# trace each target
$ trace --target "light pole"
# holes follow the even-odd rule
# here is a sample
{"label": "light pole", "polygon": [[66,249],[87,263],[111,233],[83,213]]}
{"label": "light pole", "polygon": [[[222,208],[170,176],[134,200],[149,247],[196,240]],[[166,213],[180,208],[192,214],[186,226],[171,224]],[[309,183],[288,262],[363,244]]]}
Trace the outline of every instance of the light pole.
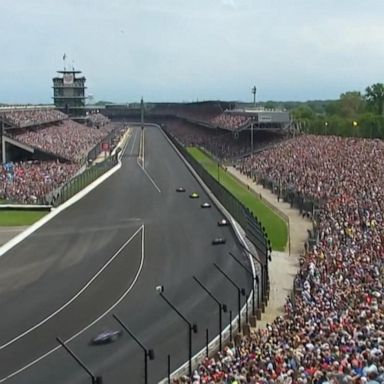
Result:
{"label": "light pole", "polygon": [[[358,122],[354,120],[353,122],[352,120],[352,125],[354,129],[354,136],[357,136],[357,129],[356,129],[358,126]],[[356,130],[356,135],[355,133]]]}
{"label": "light pole", "polygon": [[256,86],[254,86],[251,91],[253,95],[253,102],[255,108],[256,106],[256,94],[257,90]]}
{"label": "light pole", "polygon": [[252,123],[251,126],[251,153],[253,156],[254,150],[254,123]]}
{"label": "light pole", "polygon": [[124,329],[135,341],[142,349],[144,352],[144,380],[145,384],[148,384],[148,356],[150,360],[154,360],[154,351],[151,349],[147,349],[140,341],[128,328],[117,316],[117,315],[113,314],[113,317]]}
{"label": "light pole", "polygon": [[324,123],[324,137],[327,133],[328,123],[326,120]]}
{"label": "light pole", "polygon": [[257,274],[253,275],[253,272],[247,267],[239,260],[237,258],[231,251],[228,251],[229,255],[249,274],[250,274],[253,280],[252,291],[252,312],[253,316],[256,316],[255,303],[255,282],[257,285],[257,303],[258,309],[260,306],[260,296],[259,283],[259,279]]}
{"label": "light pole", "polygon": [[246,252],[252,256],[253,260],[254,260],[260,265],[261,275],[262,296],[263,300],[261,304],[262,304],[262,310],[264,313],[264,308],[267,296],[267,288],[269,284],[268,279],[268,266],[267,264],[270,259],[270,257],[268,254],[268,250],[267,248],[266,255],[266,262],[264,263],[261,262],[258,257],[255,256],[250,250],[246,248],[243,244],[239,243],[240,245],[244,250]]}
{"label": "light pole", "polygon": [[197,325],[191,322],[175,307],[163,293],[164,289],[163,286],[159,286],[155,289],[159,292],[159,295],[175,312],[188,326],[189,336],[188,340],[189,358],[189,376],[192,377],[192,332],[197,334]]}
{"label": "light pole", "polygon": [[65,343],[60,337],[56,337],[56,339],[61,346],[67,351],[69,355],[73,357],[76,362],[82,367],[91,378],[92,382],[92,384],[102,384],[103,382],[102,377],[100,376],[95,376],[86,366],[81,360]]}
{"label": "light pole", "polygon": [[219,310],[219,350],[222,351],[222,312],[226,313],[227,312],[227,308],[226,304],[221,303],[212,293],[212,292],[207,289],[198,279],[197,277],[193,276],[193,278],[208,295],[218,304]]}
{"label": "light pole", "polygon": [[[213,263],[213,264],[218,271],[235,287],[237,291],[238,307],[238,327],[240,333],[241,331],[241,296],[245,296],[245,290],[244,288],[240,288],[227,274],[215,263]],[[246,308],[246,321],[248,324],[248,314],[247,305]]]}

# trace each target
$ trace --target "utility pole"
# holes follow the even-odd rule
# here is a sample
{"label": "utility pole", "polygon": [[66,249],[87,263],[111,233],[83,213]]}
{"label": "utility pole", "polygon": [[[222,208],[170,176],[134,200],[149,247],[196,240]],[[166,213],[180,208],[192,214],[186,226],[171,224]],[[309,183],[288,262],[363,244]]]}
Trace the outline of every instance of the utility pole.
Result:
{"label": "utility pole", "polygon": [[257,90],[256,86],[254,86],[251,91],[253,95],[253,102],[255,108],[256,106],[256,94]]}
{"label": "utility pole", "polygon": [[144,127],[144,102],[142,97],[141,99],[141,129],[145,128]]}

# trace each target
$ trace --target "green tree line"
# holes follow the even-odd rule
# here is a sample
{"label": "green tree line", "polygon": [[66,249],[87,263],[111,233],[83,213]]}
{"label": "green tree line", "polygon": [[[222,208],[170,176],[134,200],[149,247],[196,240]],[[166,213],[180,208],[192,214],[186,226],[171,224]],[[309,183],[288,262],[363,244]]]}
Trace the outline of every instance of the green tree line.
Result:
{"label": "green tree line", "polygon": [[338,100],[327,101],[322,104],[316,103],[315,109],[313,102],[307,102],[295,107],[291,111],[293,118],[297,121],[304,132],[317,134],[361,137],[374,138],[384,138],[384,84],[379,83],[366,87],[364,95],[357,91],[352,91],[341,94]]}

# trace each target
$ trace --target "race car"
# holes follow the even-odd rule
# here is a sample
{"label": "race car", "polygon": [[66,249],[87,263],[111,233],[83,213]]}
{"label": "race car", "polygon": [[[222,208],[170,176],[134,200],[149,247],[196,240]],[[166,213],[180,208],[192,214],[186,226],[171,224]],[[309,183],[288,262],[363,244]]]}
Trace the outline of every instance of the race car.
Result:
{"label": "race car", "polygon": [[210,208],[211,207],[210,203],[206,202],[205,202],[201,204],[201,208]]}
{"label": "race car", "polygon": [[222,237],[217,237],[212,240],[212,245],[219,245],[224,244],[226,243],[226,239]]}
{"label": "race car", "polygon": [[186,191],[184,187],[180,186],[175,190],[178,192],[185,192]]}
{"label": "race car", "polygon": [[196,192],[192,192],[189,196],[189,197],[194,199],[199,198],[199,194]]}
{"label": "race car", "polygon": [[220,219],[222,220],[219,220],[217,224],[219,225],[217,226],[228,226],[229,224],[228,220],[224,218]]}
{"label": "race car", "polygon": [[120,330],[114,330],[108,329],[103,331],[97,335],[91,340],[91,344],[95,345],[99,345],[111,343],[115,341],[122,336],[122,331]]}

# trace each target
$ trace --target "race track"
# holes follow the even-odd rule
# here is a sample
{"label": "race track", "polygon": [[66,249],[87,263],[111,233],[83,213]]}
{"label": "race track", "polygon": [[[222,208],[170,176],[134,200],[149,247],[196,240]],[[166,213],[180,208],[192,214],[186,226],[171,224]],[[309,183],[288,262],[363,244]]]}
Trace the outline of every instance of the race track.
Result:
{"label": "race track", "polygon": [[[219,228],[216,223],[222,216],[213,204],[211,209],[200,209],[201,202],[211,201],[158,128],[145,128],[142,136],[141,127],[132,128],[130,140],[122,159],[122,167],[103,183],[79,201],[62,212],[0,258],[0,383],[18,384],[69,383],[74,384],[91,383],[90,378],[57,343],[56,336],[68,341],[68,345],[95,374],[103,376],[104,384],[135,382],[143,382],[143,353],[127,333],[115,343],[102,346],[89,346],[90,339],[106,327],[122,329],[111,316],[115,312],[146,346],[155,350],[155,360],[149,362],[149,383],[155,383],[167,375],[167,354],[171,355],[172,371],[188,359],[187,327],[159,296],[154,287],[161,284],[165,287],[165,294],[190,321],[198,323],[199,333],[193,336],[193,351],[203,348],[207,327],[211,338],[218,333],[218,307],[196,283],[191,276],[197,276],[215,295],[232,309],[235,317],[237,310],[237,292],[213,266],[214,261],[249,293],[251,286],[250,277],[228,255],[229,250],[240,257],[240,251],[230,228]],[[211,240],[217,236],[225,236],[228,242],[222,246],[211,246]],[[144,151],[144,165],[138,160],[140,142]],[[200,194],[200,199],[191,199],[187,196],[194,190]],[[185,186],[187,193],[176,193],[177,186]],[[228,325],[228,314],[223,319]]]}

